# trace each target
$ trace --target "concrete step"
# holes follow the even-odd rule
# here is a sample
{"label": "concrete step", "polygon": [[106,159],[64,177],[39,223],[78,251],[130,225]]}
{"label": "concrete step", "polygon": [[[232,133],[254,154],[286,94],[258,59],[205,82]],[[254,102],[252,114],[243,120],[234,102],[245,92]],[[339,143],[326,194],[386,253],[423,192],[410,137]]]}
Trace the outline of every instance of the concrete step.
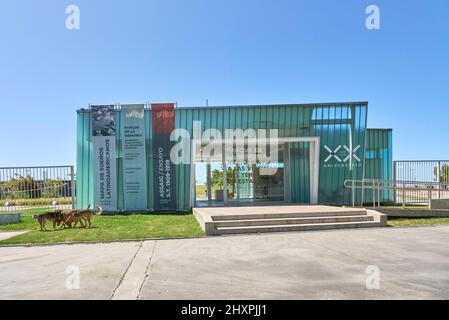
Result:
{"label": "concrete step", "polygon": [[329,211],[313,212],[315,211],[306,212],[296,212],[268,213],[241,214],[214,215],[211,217],[213,221],[246,220],[250,220],[254,219],[258,220],[265,219],[290,219],[297,218],[320,217],[328,217],[345,216],[343,217],[352,216],[359,216],[368,215],[365,209],[352,210]]}
{"label": "concrete step", "polygon": [[387,216],[376,211],[368,209],[325,206],[319,205],[304,206],[298,205],[282,205],[284,206],[248,207],[201,208],[194,208],[193,212],[202,229],[208,235],[212,235],[248,233],[279,232],[317,230],[323,230],[347,228],[362,228],[386,226],[387,222]]}
{"label": "concrete step", "polygon": [[312,217],[290,218],[277,218],[255,219],[233,220],[218,221],[214,221],[214,225],[216,228],[225,227],[234,227],[257,226],[282,225],[289,225],[312,224],[330,223],[347,222],[353,222],[374,221],[373,216],[363,215],[357,216],[336,216]]}
{"label": "concrete step", "polygon": [[263,233],[285,232],[302,231],[323,230],[338,229],[357,228],[361,228],[380,227],[384,225],[380,222],[374,221],[365,221],[361,222],[349,222],[331,223],[309,224],[281,225],[259,226],[233,227],[220,227],[216,229],[216,235],[235,234]]}

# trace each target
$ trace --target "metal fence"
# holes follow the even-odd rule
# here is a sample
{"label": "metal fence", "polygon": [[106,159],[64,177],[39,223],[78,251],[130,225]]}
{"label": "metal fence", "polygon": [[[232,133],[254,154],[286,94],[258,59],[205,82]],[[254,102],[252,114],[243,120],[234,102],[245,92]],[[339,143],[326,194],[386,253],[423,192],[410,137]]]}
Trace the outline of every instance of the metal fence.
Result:
{"label": "metal fence", "polygon": [[432,209],[432,200],[437,199],[441,199],[441,194],[449,194],[449,186],[444,186],[442,189],[441,184],[434,182],[407,181],[391,180],[365,179],[363,180],[346,180],[344,186],[351,189],[352,193],[352,206],[356,206],[355,195],[357,190],[361,190],[362,198],[360,205],[362,207],[365,203],[364,195],[368,191],[370,191],[372,200],[373,207],[380,207],[382,204],[382,193],[395,192],[397,193],[397,198],[401,200],[402,207],[405,208],[407,204],[405,200],[411,198],[407,195],[418,192],[422,198],[419,203],[419,205],[426,203],[429,209]]}
{"label": "metal fence", "polygon": [[74,166],[40,166],[38,167],[6,167],[0,168],[0,211],[12,211],[42,208],[55,209],[53,208],[68,209],[73,208],[75,203],[75,177]]}
{"label": "metal fence", "polygon": [[449,199],[449,160],[437,160],[421,161],[417,160],[415,161],[394,161],[393,168],[394,180],[398,182],[396,186],[401,187],[406,190],[394,190],[394,198],[396,203],[412,205],[419,205],[427,203],[429,198],[429,189],[439,190],[431,193],[431,199]]}

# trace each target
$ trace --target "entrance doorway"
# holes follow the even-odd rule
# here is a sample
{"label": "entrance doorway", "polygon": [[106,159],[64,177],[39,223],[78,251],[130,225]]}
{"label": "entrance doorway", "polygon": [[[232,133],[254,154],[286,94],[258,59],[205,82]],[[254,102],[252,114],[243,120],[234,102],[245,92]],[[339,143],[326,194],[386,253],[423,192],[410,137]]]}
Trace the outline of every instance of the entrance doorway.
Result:
{"label": "entrance doorway", "polygon": [[[192,153],[193,157],[192,171],[193,185],[192,206],[197,207],[255,205],[260,204],[296,202],[296,198],[291,196],[291,191],[295,192],[299,188],[292,188],[291,182],[296,183],[297,179],[289,175],[299,173],[295,169],[297,161],[296,157],[298,153],[289,151],[296,142],[307,142],[308,166],[302,166],[303,170],[307,170],[306,176],[311,178],[305,186],[308,190],[303,190],[310,195],[309,204],[317,204],[318,178],[319,138],[279,138],[278,152],[276,161],[268,163],[257,163],[245,161],[247,155],[256,144],[246,141],[243,148],[233,148],[234,157],[229,157],[229,150],[223,152],[225,145],[216,147],[212,155],[208,151],[208,157],[203,157],[204,146],[194,140]],[[290,169],[290,163],[295,163],[294,167]]]}
{"label": "entrance doorway", "polygon": [[223,169],[223,164],[220,162],[209,162],[203,163],[199,162],[195,164],[195,186],[194,190],[195,194],[195,206],[220,206],[224,205]]}
{"label": "entrance doorway", "polygon": [[282,202],[286,200],[285,166],[286,166],[285,158],[286,145],[283,144],[278,146],[278,153],[276,162],[270,163],[246,163],[243,161],[239,161],[239,157],[236,157],[236,161],[226,162],[227,178],[228,201],[230,204],[260,202]]}

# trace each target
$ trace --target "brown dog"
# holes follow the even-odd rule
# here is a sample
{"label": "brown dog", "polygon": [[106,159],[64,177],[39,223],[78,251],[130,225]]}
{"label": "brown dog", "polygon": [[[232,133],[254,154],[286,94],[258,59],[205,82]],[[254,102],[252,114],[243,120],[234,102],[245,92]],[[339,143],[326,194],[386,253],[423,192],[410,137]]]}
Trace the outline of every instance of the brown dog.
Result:
{"label": "brown dog", "polygon": [[63,222],[63,215],[62,210],[57,210],[53,212],[46,212],[38,215],[34,215],[33,218],[39,223],[41,232],[42,231],[47,231],[46,227],[45,226],[47,220],[53,222],[53,230]]}
{"label": "brown dog", "polygon": [[81,211],[77,210],[72,210],[72,211],[64,213],[63,214],[63,228],[70,227],[68,228],[72,228],[72,224],[74,223],[74,224],[75,229],[79,221],[82,227],[86,227],[85,226],[82,220],[83,216],[78,213]]}
{"label": "brown dog", "polygon": [[[75,210],[63,214],[63,227],[67,226],[71,229],[72,223],[76,223],[74,224],[75,229],[78,223],[79,222],[84,229],[86,227],[91,228],[91,220],[93,215],[101,215],[102,211],[101,207],[97,207],[97,211],[94,211],[90,209],[90,203],[87,209]],[[85,222],[86,224],[83,223]]]}
{"label": "brown dog", "polygon": [[101,215],[103,211],[101,207],[97,206],[96,211],[90,210],[90,206],[89,204],[88,209],[80,211],[79,214],[83,215],[83,219],[84,219],[88,228],[91,228],[91,220],[94,214],[97,215]]}

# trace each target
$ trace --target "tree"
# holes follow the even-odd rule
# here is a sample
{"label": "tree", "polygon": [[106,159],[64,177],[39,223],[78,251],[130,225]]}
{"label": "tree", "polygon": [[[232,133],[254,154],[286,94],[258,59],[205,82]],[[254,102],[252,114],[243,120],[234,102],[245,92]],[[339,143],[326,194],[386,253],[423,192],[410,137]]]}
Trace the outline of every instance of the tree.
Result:
{"label": "tree", "polygon": [[34,178],[29,175],[26,176],[16,175],[16,177],[10,180],[5,182],[0,185],[0,192],[7,198],[13,199],[24,198],[39,198],[41,195],[40,185]]}
{"label": "tree", "polygon": [[[211,185],[216,187],[219,189],[223,189],[223,172],[222,170],[214,169],[211,174]],[[236,183],[236,179],[235,175],[236,169],[234,168],[227,168],[227,184],[228,190],[232,190],[232,194],[233,192],[235,195]]]}
{"label": "tree", "polygon": [[[447,164],[443,164],[441,167],[439,181],[444,183],[449,183],[449,165]],[[435,180],[437,180],[438,182],[438,167],[436,167],[434,168],[434,172]]]}
{"label": "tree", "polygon": [[65,185],[63,181],[50,179],[47,179],[43,181],[42,192],[42,197],[47,198],[56,198],[60,197],[61,191]]}
{"label": "tree", "polygon": [[228,191],[231,190],[231,197],[235,197],[236,187],[236,169],[235,167],[233,168],[227,168],[227,185]]}
{"label": "tree", "polygon": [[35,199],[43,197],[46,198],[55,198],[60,197],[60,193],[64,186],[65,185],[63,181],[50,179],[42,180],[35,180],[32,176],[28,175],[26,176],[16,175],[16,177],[8,181],[4,182],[0,184],[0,194],[3,199]]}
{"label": "tree", "polygon": [[217,169],[215,169],[212,171],[211,178],[211,184],[212,186],[216,186],[217,188],[222,189],[223,187],[223,172]]}

